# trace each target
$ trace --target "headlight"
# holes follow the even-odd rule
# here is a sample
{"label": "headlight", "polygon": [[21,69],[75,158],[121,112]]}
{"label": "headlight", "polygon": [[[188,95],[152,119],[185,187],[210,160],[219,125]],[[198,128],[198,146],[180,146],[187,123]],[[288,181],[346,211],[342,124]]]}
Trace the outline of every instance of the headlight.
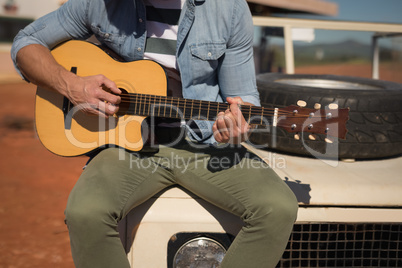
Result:
{"label": "headlight", "polygon": [[212,239],[205,237],[199,237],[190,240],[182,245],[176,253],[174,257],[173,268],[215,268],[219,267],[221,263],[226,252],[226,249],[218,242]]}

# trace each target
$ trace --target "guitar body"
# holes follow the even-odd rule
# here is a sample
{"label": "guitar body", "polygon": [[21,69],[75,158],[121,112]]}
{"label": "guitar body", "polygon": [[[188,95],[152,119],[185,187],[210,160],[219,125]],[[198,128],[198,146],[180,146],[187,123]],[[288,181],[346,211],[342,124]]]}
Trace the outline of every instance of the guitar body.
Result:
{"label": "guitar body", "polygon": [[[122,147],[134,151],[142,150],[144,143],[141,131],[141,126],[145,117],[124,114],[107,118],[85,114],[81,111],[79,107],[75,107],[61,94],[38,87],[36,96],[35,111],[35,120],[37,133],[44,146],[53,153],[64,156],[77,156],[87,154],[99,148],[106,147],[110,145]],[[153,61],[143,60],[132,62],[120,62],[113,59],[101,49],[93,44],[81,41],[69,41],[55,48],[52,53],[58,63],[68,70],[73,70],[78,76],[88,76],[102,74],[116,83],[117,87],[129,93],[151,94],[159,96],[166,96],[167,88],[167,81],[165,72],[161,66]]]}

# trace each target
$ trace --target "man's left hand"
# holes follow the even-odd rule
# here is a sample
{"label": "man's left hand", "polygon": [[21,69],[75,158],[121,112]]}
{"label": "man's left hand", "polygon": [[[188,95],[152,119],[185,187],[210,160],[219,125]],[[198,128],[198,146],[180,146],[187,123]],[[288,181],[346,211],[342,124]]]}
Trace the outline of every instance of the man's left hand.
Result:
{"label": "man's left hand", "polygon": [[228,97],[226,100],[230,106],[225,112],[220,112],[217,116],[216,120],[212,127],[215,140],[220,143],[224,143],[239,144],[248,139],[250,126],[245,120],[241,112],[239,105],[253,105],[249,103],[244,103],[240,97]]}

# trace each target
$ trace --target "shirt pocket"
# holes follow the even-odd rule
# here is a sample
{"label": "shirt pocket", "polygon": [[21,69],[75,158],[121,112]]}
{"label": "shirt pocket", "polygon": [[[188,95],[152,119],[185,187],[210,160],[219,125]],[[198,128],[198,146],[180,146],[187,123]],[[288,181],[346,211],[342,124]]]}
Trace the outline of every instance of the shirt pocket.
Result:
{"label": "shirt pocket", "polygon": [[219,59],[225,54],[226,48],[226,43],[218,43],[208,43],[196,44],[190,45],[190,51],[192,58],[191,63],[191,67],[193,78],[193,84],[204,83],[210,81],[216,77],[215,72],[219,65]]}
{"label": "shirt pocket", "polygon": [[226,48],[226,44],[224,43],[206,43],[204,44],[195,44],[190,46],[191,54],[195,57],[200,59],[204,61],[213,60],[218,60],[225,52]]}

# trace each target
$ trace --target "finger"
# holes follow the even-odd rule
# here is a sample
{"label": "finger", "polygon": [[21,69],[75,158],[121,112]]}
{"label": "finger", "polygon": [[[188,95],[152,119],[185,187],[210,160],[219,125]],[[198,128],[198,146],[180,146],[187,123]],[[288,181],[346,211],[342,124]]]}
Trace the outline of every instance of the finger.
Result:
{"label": "finger", "polygon": [[240,105],[244,105],[244,103],[242,99],[240,98],[242,97],[227,97],[226,100],[229,104],[233,104],[236,103]]}
{"label": "finger", "polygon": [[105,107],[105,112],[109,115],[113,115],[117,113],[119,109],[119,106],[112,103],[106,103],[105,105],[106,109]]}
{"label": "finger", "polygon": [[[236,102],[232,102],[234,103],[230,104],[230,108],[231,114],[232,114],[240,133],[243,134],[247,133],[249,129],[249,125],[247,121],[245,119],[238,104]],[[241,100],[241,98],[238,99]],[[234,97],[233,99],[235,99]]]}
{"label": "finger", "polygon": [[104,114],[106,117],[114,115],[118,110],[119,107],[118,106],[111,103],[106,102],[102,101],[99,101],[99,103],[97,107],[99,112]]}
{"label": "finger", "polygon": [[235,121],[238,126],[242,126],[247,123],[246,122],[239,107],[239,104],[236,103],[230,104],[230,111]]}
{"label": "finger", "polygon": [[230,111],[228,111],[225,113],[224,122],[225,120],[226,130],[227,128],[229,137],[228,142],[231,143],[237,143],[237,141],[241,136],[242,134],[240,129],[238,125],[237,124],[236,120],[233,115]]}
{"label": "finger", "polygon": [[225,113],[225,121],[227,126],[230,127],[230,135],[231,139],[230,142],[232,143],[236,143],[236,144],[243,141],[247,139],[249,131],[249,125],[244,118],[238,105],[236,102],[232,102],[234,103],[230,105],[230,111],[227,110]]}
{"label": "finger", "polygon": [[102,75],[100,75],[101,85],[105,86],[108,89],[112,92],[116,94],[121,94],[121,91],[113,81]]}
{"label": "finger", "polygon": [[120,89],[118,88],[114,82],[103,75],[98,75],[97,77],[99,80],[100,87],[103,89],[99,97],[99,99],[113,104],[118,104],[122,101],[121,100],[120,96],[116,96],[122,93]]}
{"label": "finger", "polygon": [[225,119],[225,114],[222,112],[220,112],[216,121],[217,130],[220,134],[222,138],[222,142],[226,142],[229,141],[230,135],[229,130],[226,124]]}
{"label": "finger", "polygon": [[242,122],[243,120],[245,121],[240,109],[240,106],[244,104],[243,99],[242,101],[241,97],[229,97],[226,99],[229,104],[230,110],[234,115],[234,116],[237,120],[238,123]]}
{"label": "finger", "polygon": [[115,95],[108,92],[104,90],[101,90],[101,92],[99,92],[98,98],[101,100],[105,101],[112,104],[117,105],[121,102],[121,100],[120,96]]}
{"label": "finger", "polygon": [[218,143],[222,143],[223,142],[223,138],[217,127],[217,123],[215,122],[212,127],[213,133],[215,139]]}
{"label": "finger", "polygon": [[105,113],[100,111],[97,105],[92,104],[88,103],[81,103],[83,104],[76,105],[76,109],[77,108],[82,112],[83,112],[88,115],[93,115],[105,117]]}
{"label": "finger", "polygon": [[109,112],[108,111],[108,105],[109,107],[108,103],[101,101],[99,101],[97,107],[97,109],[100,115],[102,115],[107,118],[108,116],[114,114]]}

